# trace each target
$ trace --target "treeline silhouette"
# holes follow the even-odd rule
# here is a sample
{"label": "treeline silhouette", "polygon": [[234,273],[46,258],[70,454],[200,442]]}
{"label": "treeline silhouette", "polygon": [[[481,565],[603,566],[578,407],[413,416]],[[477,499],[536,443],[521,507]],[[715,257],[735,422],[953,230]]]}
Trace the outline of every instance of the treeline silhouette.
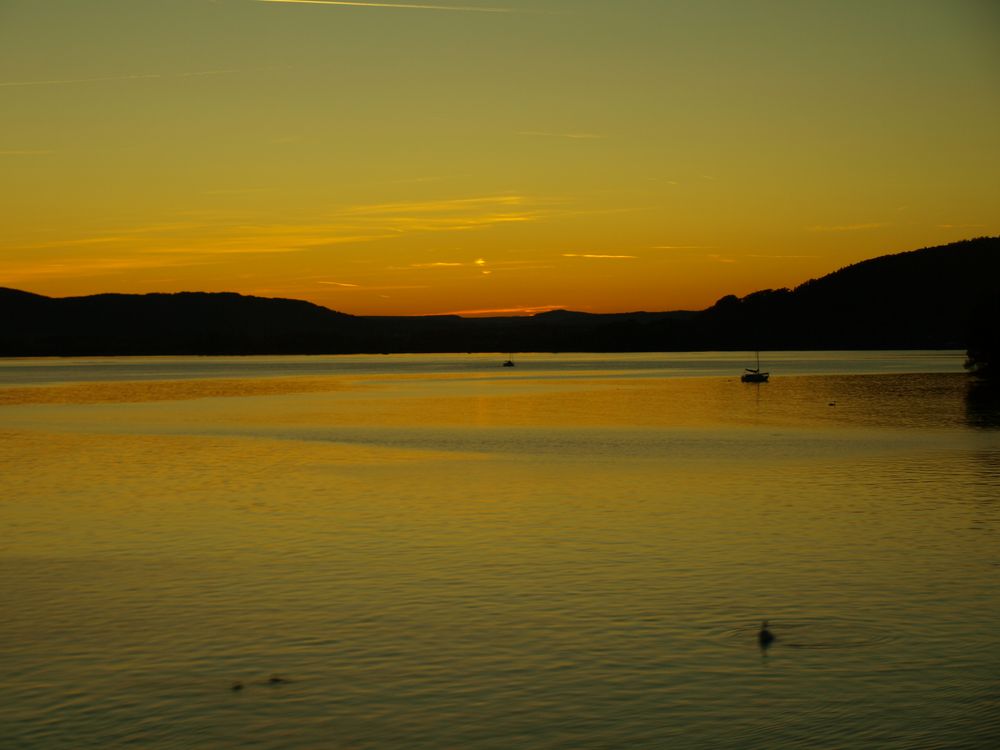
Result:
{"label": "treeline silhouette", "polygon": [[966,367],[976,375],[992,381],[994,386],[1000,381],[1000,295],[994,294],[985,298],[975,305],[973,309],[968,342]]}
{"label": "treeline silhouette", "polygon": [[559,310],[526,317],[463,318],[458,316],[352,316],[300,300],[258,298],[231,293],[105,294],[82,297],[54,298],[0,287],[0,356],[164,355],[171,354],[221,355],[254,354],[586,351],[597,352],[783,349],[967,348],[978,344],[982,362],[996,361],[997,302],[1000,298],[1000,237],[986,237],[863,261],[792,289],[762,290],[740,298],[728,295],[704,311],[643,312],[595,314]]}

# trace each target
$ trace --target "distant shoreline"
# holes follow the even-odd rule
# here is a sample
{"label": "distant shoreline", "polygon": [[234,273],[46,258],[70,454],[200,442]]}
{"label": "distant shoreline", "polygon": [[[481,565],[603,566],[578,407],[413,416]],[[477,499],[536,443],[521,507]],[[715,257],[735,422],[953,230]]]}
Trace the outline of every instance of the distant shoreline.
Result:
{"label": "distant shoreline", "polygon": [[730,294],[703,311],[589,313],[558,310],[518,317],[400,316],[353,316],[300,300],[252,297],[233,293],[113,294],[55,298],[0,287],[0,317],[13,323],[0,330],[0,357],[93,356],[227,355],[560,352],[802,351],[966,349],[992,333],[992,310],[1000,296],[1000,237],[986,237],[866,260],[790,289],[766,289],[739,298]]}

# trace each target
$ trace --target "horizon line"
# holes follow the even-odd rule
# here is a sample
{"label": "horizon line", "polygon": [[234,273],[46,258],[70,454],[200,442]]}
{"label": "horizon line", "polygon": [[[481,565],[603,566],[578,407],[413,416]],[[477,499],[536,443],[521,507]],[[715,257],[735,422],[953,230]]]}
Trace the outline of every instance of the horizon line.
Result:
{"label": "horizon line", "polygon": [[460,6],[402,3],[368,2],[356,0],[256,0],[260,2],[290,4],[304,4],[386,9],[423,10],[470,12],[497,13],[515,13],[515,9],[474,6]]}

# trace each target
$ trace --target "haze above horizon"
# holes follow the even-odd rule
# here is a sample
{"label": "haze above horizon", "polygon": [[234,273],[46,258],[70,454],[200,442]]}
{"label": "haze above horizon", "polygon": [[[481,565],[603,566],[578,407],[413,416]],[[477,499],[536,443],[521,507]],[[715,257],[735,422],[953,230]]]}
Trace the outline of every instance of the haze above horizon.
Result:
{"label": "haze above horizon", "polygon": [[6,116],[0,126],[0,213],[6,231],[0,241],[0,285],[56,296],[117,292],[225,291],[303,299],[358,315],[528,313],[557,308],[591,311],[703,309],[725,294],[793,285],[870,257],[1000,233],[1000,6],[983,0],[847,2],[618,0],[462,0],[454,2],[332,2],[325,0],[173,0],[169,3],[5,0],[0,10],[0,95]]}

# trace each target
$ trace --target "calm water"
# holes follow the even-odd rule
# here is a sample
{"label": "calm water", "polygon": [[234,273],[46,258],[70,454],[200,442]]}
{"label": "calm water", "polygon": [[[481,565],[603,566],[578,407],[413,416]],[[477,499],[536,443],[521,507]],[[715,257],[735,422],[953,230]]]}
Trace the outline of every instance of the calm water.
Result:
{"label": "calm water", "polygon": [[[5,688],[0,707],[0,747],[23,748],[840,748],[993,748],[1000,740],[1000,413],[995,395],[969,384],[959,352],[830,353],[765,354],[773,382],[758,387],[737,381],[745,360],[730,354],[523,355],[514,369],[500,369],[497,356],[80,359],[0,361],[0,642]],[[763,654],[755,636],[764,617],[779,639]]]}

